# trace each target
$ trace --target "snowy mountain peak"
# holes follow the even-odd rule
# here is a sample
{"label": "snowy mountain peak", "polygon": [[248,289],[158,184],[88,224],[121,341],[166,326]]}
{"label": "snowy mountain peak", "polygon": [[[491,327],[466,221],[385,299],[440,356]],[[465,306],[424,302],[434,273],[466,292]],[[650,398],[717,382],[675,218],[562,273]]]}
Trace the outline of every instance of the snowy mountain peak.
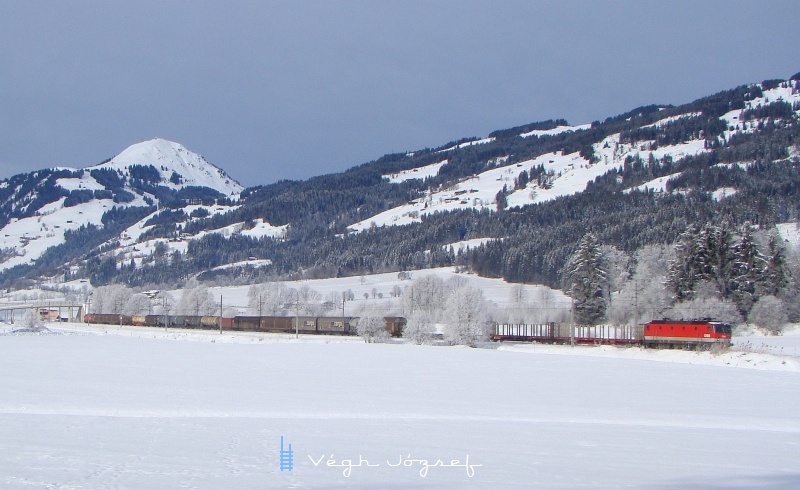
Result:
{"label": "snowy mountain peak", "polygon": [[244,188],[222,170],[210,163],[202,156],[191,151],[179,143],[159,138],[155,138],[132,145],[107,162],[90,168],[111,168],[125,172],[132,166],[137,165],[143,166],[152,165],[159,173],[161,177],[161,185],[166,185],[174,187],[195,186],[209,187],[228,195],[238,193]]}

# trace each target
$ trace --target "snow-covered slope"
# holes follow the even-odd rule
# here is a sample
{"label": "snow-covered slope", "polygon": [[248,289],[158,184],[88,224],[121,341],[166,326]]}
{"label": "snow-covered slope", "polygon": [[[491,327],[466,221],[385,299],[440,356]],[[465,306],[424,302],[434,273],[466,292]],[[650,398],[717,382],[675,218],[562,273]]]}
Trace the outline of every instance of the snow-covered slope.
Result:
{"label": "snow-covered slope", "polygon": [[[471,208],[496,210],[496,195],[505,188],[508,207],[521,206],[549,201],[558,197],[582,192],[591,181],[613,169],[620,169],[628,157],[646,159],[652,157],[659,160],[670,156],[674,162],[686,157],[709,152],[704,139],[694,139],[671,145],[657,146],[654,141],[627,142],[617,132],[592,145],[597,163],[592,163],[577,152],[566,154],[559,151],[542,155],[530,160],[504,165],[508,157],[495,158],[493,162],[496,166],[449,187],[430,190],[425,196],[353,224],[349,228],[354,231],[361,231],[376,226],[403,225],[421,221],[421,217],[437,212]],[[763,91],[763,96],[746,102],[745,108],[732,111],[719,118],[728,125],[723,135],[726,140],[735,134],[753,132],[763,120],[751,119],[746,122],[741,121],[743,111],[758,108],[779,100],[792,104],[800,103],[800,93],[786,84]],[[384,176],[391,182],[401,182],[408,179],[433,177],[448,160],[441,162]],[[520,134],[521,137],[548,136],[590,129],[590,124],[573,126],[561,126],[548,130],[536,130]],[[668,179],[681,175],[677,173],[642,184],[632,185],[627,189],[650,190],[665,192]],[[531,181],[520,188],[515,188],[515,182],[523,171],[531,173],[541,165],[546,173],[540,181]],[[699,116],[700,112],[688,112],[684,114],[667,116],[643,127],[659,127],[684,119]],[[490,143],[496,139],[488,137],[447,148],[445,152],[474,145]],[[735,188],[726,187],[715,190],[711,196],[719,200],[737,193]]]}
{"label": "snow-covered slope", "polygon": [[[593,145],[595,154],[601,161],[592,163],[577,152],[566,154],[560,151],[541,155],[533,159],[514,164],[492,168],[449,187],[431,191],[425,196],[361,221],[350,226],[352,231],[362,231],[373,226],[402,225],[421,221],[422,216],[437,212],[471,208],[496,210],[496,195],[505,187],[508,192],[508,207],[522,206],[549,201],[562,196],[572,195],[583,191],[588,183],[610,171],[621,167],[626,158],[639,156],[646,158],[652,153],[656,159],[670,154],[675,158],[706,152],[702,139],[672,146],[665,146],[651,152],[646,144],[633,145],[620,142],[620,134],[616,133]],[[423,178],[431,175],[433,169],[438,169],[442,164],[435,164],[418,169],[385,176],[395,183],[408,178]],[[524,187],[515,190],[515,181],[523,171],[530,173],[540,166],[545,170],[541,185],[535,181],[528,182]]]}

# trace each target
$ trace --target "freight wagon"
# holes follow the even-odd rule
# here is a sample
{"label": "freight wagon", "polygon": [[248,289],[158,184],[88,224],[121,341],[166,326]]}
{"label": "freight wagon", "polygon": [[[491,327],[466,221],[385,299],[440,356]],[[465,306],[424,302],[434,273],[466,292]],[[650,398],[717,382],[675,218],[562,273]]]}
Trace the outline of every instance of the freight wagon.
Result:
{"label": "freight wagon", "polygon": [[636,326],[618,326],[602,325],[592,326],[550,323],[546,324],[495,324],[491,339],[495,341],[502,340],[553,343],[636,345],[651,347],[692,347],[716,345],[729,345],[731,337],[731,326],[725,323],[706,320],[683,321],[659,320]]}

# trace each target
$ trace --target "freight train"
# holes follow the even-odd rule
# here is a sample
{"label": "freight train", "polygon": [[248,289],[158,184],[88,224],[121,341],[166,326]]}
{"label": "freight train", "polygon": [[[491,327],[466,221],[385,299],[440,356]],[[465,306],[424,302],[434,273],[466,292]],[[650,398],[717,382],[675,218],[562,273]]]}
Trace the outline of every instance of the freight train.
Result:
{"label": "freight train", "polygon": [[[648,347],[674,347],[691,348],[730,344],[732,327],[728,324],[705,319],[688,321],[658,320],[635,326],[594,325],[590,326],[553,323],[541,324],[494,324],[490,339],[494,341],[516,341],[569,344],[585,344],[636,345]],[[206,329],[233,331],[342,335],[356,335],[359,317],[267,316],[236,316],[231,318],[215,316],[156,315],[132,316],[113,314],[85,314],[84,322],[101,324]],[[395,337],[400,337],[406,324],[405,317],[388,316],[384,318],[386,332]]]}
{"label": "freight train", "polygon": [[[341,316],[337,317],[287,316],[236,316],[231,318],[214,316],[164,315],[153,315],[131,316],[127,315],[91,313],[84,316],[84,322],[111,325],[125,325],[159,327],[190,328],[235,331],[317,334],[356,335],[359,317],[351,317]],[[389,335],[400,337],[406,322],[404,317],[384,317],[385,327]]]}
{"label": "freight train", "polygon": [[658,320],[635,326],[609,326],[605,325],[589,326],[549,323],[545,324],[495,324],[491,339],[495,341],[504,340],[551,343],[633,345],[649,347],[680,347],[684,348],[707,347],[714,345],[730,345],[732,330],[730,324],[703,319],[688,321]]}

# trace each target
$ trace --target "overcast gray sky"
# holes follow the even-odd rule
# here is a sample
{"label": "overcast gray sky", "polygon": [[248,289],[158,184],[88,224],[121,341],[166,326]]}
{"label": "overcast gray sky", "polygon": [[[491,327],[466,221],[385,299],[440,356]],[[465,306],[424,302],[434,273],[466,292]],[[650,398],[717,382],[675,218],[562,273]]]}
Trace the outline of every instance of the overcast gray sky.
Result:
{"label": "overcast gray sky", "polygon": [[174,140],[201,154],[246,186],[340,171],[392,152],[415,150],[534,121],[561,117],[576,125],[615,115],[651,102],[678,104],[738,85],[773,78],[788,78],[800,70],[797,35],[800,16],[799,1],[520,1],[311,1],[203,2],[199,1],[73,2],[0,0],[0,178],[49,166],[85,166],[99,163],[137,142],[155,137]]}

